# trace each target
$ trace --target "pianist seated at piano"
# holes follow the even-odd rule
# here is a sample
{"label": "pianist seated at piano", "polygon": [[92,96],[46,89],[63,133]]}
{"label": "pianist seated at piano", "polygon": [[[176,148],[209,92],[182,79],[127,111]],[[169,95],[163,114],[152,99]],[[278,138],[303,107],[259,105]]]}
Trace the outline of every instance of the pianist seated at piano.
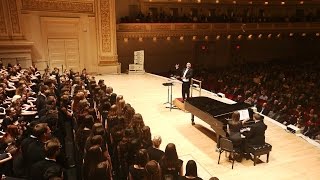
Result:
{"label": "pianist seated at piano", "polygon": [[244,151],[249,154],[248,152],[250,147],[265,145],[265,132],[267,128],[267,126],[268,125],[264,124],[263,119],[264,117],[258,114],[254,114],[253,116],[254,124],[250,125],[250,127],[240,130],[245,137],[244,147]]}
{"label": "pianist seated at piano", "polygon": [[241,134],[240,130],[243,128],[243,124],[240,120],[240,114],[237,110],[236,112],[233,112],[231,119],[228,123],[227,126],[227,130],[229,137],[229,138],[232,142],[235,148],[236,147],[240,147],[240,146],[242,142]]}

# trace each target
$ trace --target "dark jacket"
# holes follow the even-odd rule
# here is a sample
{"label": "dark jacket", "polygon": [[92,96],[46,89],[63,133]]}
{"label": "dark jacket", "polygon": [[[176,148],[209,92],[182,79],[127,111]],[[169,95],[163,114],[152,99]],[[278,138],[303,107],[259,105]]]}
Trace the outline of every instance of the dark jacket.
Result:
{"label": "dark jacket", "polygon": [[264,145],[265,143],[265,132],[267,128],[263,121],[259,121],[252,125],[249,132],[246,136],[247,141],[249,145],[253,146],[258,145]]}

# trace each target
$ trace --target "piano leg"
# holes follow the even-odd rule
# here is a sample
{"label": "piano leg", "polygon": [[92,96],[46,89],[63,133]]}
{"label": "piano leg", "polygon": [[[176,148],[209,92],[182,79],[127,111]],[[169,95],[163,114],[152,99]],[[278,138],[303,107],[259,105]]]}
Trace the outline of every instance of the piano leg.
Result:
{"label": "piano leg", "polygon": [[217,134],[216,133],[217,142],[216,140],[217,144],[217,147],[216,152],[220,147],[220,140],[221,136]]}
{"label": "piano leg", "polygon": [[191,121],[192,125],[195,125],[194,120],[194,116],[195,115],[191,114]]}

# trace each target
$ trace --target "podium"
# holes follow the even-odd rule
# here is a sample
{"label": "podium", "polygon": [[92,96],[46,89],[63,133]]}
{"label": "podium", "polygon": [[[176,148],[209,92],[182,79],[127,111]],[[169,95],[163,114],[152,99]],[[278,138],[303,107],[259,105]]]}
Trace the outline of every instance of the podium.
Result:
{"label": "podium", "polygon": [[167,87],[167,102],[163,103],[166,104],[170,104],[168,105],[170,106],[165,108],[170,108],[170,112],[172,108],[173,110],[172,101],[172,90],[173,82],[165,82],[167,83],[162,83],[162,85]]}

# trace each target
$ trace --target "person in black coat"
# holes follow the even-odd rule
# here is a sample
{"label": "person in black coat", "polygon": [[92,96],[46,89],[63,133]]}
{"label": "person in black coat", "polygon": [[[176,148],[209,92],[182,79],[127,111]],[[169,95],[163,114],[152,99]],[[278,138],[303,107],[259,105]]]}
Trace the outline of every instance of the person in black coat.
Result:
{"label": "person in black coat", "polygon": [[163,157],[164,153],[163,151],[159,149],[161,142],[162,141],[161,136],[154,136],[152,140],[152,143],[153,145],[147,149],[149,156],[150,160],[154,160],[158,162],[159,162],[162,157]]}
{"label": "person in black coat", "polygon": [[161,150],[159,148],[162,141],[161,136],[154,136],[152,142],[153,146],[148,148],[147,150],[149,155],[150,160],[154,160],[158,162],[160,161],[164,154],[165,153]]}
{"label": "person in black coat", "polygon": [[50,88],[46,85],[42,85],[40,88],[40,92],[38,96],[37,95],[36,106],[38,112],[39,112],[43,109],[45,109],[46,105],[46,98],[45,91],[49,89]]}
{"label": "person in black coat", "polygon": [[190,91],[190,87],[191,79],[193,76],[193,69],[191,69],[191,63],[188,62],[185,69],[183,69],[181,78],[183,83],[182,86],[182,96],[183,100],[186,100],[186,98],[189,98]]}
{"label": "person in black coat", "polygon": [[264,145],[265,143],[265,132],[267,128],[267,124],[266,126],[263,121],[263,116],[262,116],[258,114],[254,114],[253,116],[253,120],[256,122],[252,125],[251,124],[250,130],[245,134],[244,134],[246,137],[246,145],[247,147],[254,146]]}
{"label": "person in black coat", "polygon": [[54,138],[53,138],[46,142],[44,147],[45,151],[45,158],[32,165],[30,173],[29,179],[36,180],[45,180],[54,177],[62,177],[62,169],[57,162],[57,157],[60,152],[61,145],[58,139]]}
{"label": "person in black coat", "polygon": [[27,150],[25,155],[23,158],[27,166],[27,174],[29,174],[32,166],[33,165],[39,161],[43,160],[45,157],[45,150],[44,146],[46,141],[49,139],[50,139],[51,134],[51,130],[50,129],[46,123],[40,123],[34,126],[34,135],[37,139],[37,140],[32,142],[27,148]]}

